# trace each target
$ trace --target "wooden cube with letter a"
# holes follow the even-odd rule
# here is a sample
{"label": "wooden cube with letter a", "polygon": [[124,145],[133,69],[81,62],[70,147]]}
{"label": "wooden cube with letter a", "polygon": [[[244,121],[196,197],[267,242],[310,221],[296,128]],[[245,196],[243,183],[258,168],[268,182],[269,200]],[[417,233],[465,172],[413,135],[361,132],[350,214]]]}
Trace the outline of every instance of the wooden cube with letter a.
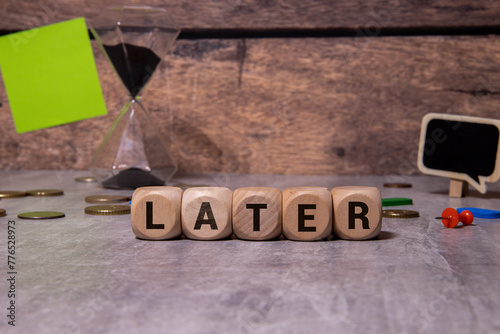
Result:
{"label": "wooden cube with letter a", "polygon": [[181,235],[181,218],[180,220],[181,207],[182,189],[177,187],[157,186],[155,187],[142,187],[135,190],[133,194],[131,206],[131,223],[134,234],[139,238],[153,240],[160,240],[176,238]]}
{"label": "wooden cube with letter a", "polygon": [[326,188],[320,187],[295,187],[293,188],[288,188],[283,191],[283,218],[282,223],[283,235],[287,238],[293,240],[308,241],[325,239],[332,234],[332,199],[330,191]]}
{"label": "wooden cube with letter a", "polygon": [[246,240],[268,240],[278,238],[281,234],[281,211],[282,199],[281,192],[278,188],[264,187],[246,187],[236,189],[233,194],[233,207],[232,211],[233,231],[238,238]]}
{"label": "wooden cube with letter a", "polygon": [[184,235],[190,239],[205,240],[214,240],[227,238],[232,235],[231,213],[232,207],[232,192],[230,189],[221,187],[197,187],[185,190],[182,200],[181,214],[182,228]]}
{"label": "wooden cube with letter a", "polygon": [[340,239],[355,240],[362,240],[375,238],[380,234],[382,225],[382,204],[380,191],[374,187],[347,186],[345,187],[337,187],[332,190],[334,220],[333,231]]}

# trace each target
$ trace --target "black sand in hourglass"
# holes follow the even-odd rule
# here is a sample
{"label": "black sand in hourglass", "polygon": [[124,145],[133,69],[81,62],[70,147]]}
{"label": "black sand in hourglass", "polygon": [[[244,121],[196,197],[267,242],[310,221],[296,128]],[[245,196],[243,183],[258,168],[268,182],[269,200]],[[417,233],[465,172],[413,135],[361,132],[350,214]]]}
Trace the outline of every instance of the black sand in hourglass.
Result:
{"label": "black sand in hourglass", "polygon": [[148,81],[161,60],[151,49],[126,43],[121,43],[113,46],[107,45],[103,45],[104,48],[108,56],[120,78],[132,97],[136,96],[142,88]]}
{"label": "black sand in hourglass", "polygon": [[165,184],[165,180],[163,180],[153,175],[149,172],[138,168],[133,167],[122,171],[115,175],[102,182],[103,187],[107,188],[116,189],[135,189],[139,187],[148,186],[162,186]]}
{"label": "black sand in hourglass", "polygon": [[[120,78],[132,97],[135,97],[149,80],[161,60],[151,49],[133,45],[126,43],[121,43],[113,46],[103,45],[108,56]],[[148,171],[143,170],[139,168],[129,168],[118,173],[118,174],[103,181],[102,185],[107,188],[121,189],[126,188],[133,189],[143,186],[159,186],[164,185],[165,181],[153,175]]]}
{"label": "black sand in hourglass", "polygon": [[158,128],[139,97],[181,31],[164,8],[142,6],[116,6],[103,9],[98,17],[92,20],[92,33],[125,89],[129,98],[99,147],[93,155],[89,168],[103,187],[117,189],[164,185],[177,170],[175,160],[169,152],[169,141]]}

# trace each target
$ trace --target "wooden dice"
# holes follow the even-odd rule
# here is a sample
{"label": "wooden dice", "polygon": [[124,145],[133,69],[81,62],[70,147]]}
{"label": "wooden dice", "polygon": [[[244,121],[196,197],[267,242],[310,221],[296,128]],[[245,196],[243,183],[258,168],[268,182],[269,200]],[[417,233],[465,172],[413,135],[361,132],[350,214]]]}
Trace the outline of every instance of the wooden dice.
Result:
{"label": "wooden dice", "polygon": [[184,192],[182,200],[181,211],[182,231],[187,238],[201,240],[214,240],[227,238],[232,235],[232,192],[230,189],[221,187],[197,187],[188,189]]}
{"label": "wooden dice", "polygon": [[282,193],[279,189],[267,187],[253,187],[239,188],[232,192],[229,188],[215,187],[206,187],[190,188],[183,193],[179,187],[139,187],[133,194],[131,212],[132,230],[137,237],[143,239],[158,240],[176,238],[183,233],[187,238],[201,240],[216,240],[230,237],[234,233],[238,238],[246,240],[269,240],[278,238],[282,233],[286,239],[302,241],[324,240],[334,233],[341,239],[352,240],[362,240],[375,238],[380,234],[382,223],[382,204],[380,191],[373,187],[336,187],[331,192],[325,187],[301,187],[287,188]]}
{"label": "wooden dice", "polygon": [[278,188],[258,187],[249,187],[245,188],[239,188],[234,191],[233,196],[232,214],[233,232],[238,238],[246,240],[268,240],[278,238],[281,234],[281,213],[282,199],[281,192]]}
{"label": "wooden dice", "polygon": [[293,188],[288,188],[283,191],[283,220],[282,224],[283,234],[287,239],[303,241],[321,240],[330,236],[332,232],[332,197],[330,192],[327,188],[317,187],[295,187]]}
{"label": "wooden dice", "polygon": [[142,187],[135,190],[133,194],[131,208],[131,221],[133,233],[139,238],[143,239],[156,240],[171,239],[181,236],[181,205],[182,189],[175,187],[158,186],[156,187]]}
{"label": "wooden dice", "polygon": [[332,190],[333,208],[334,216],[333,231],[339,238],[349,240],[362,240],[374,238],[380,234],[382,223],[382,209],[380,192],[377,188],[372,187],[345,186],[347,187],[337,187]]}

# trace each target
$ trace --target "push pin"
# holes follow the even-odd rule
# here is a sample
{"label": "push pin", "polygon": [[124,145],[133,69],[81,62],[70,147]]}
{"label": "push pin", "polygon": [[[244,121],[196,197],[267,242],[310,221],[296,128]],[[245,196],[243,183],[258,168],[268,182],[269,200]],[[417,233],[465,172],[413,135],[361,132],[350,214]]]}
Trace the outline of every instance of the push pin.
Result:
{"label": "push pin", "polygon": [[444,226],[448,228],[453,228],[457,226],[459,221],[466,225],[470,225],[473,221],[474,217],[471,211],[467,210],[462,211],[460,214],[455,209],[451,208],[446,208],[442,213],[441,217],[436,217],[436,219],[441,219]]}

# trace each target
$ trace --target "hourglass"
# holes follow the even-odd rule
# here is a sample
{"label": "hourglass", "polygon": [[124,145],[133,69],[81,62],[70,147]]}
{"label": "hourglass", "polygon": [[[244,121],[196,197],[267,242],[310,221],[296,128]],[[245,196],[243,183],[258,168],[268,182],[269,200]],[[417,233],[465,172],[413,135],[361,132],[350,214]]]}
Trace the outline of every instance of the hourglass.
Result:
{"label": "hourglass", "polygon": [[180,31],[165,9],[160,8],[136,6],[106,8],[92,24],[92,33],[129,94],[129,99],[93,157],[89,168],[103,187],[117,189],[164,185],[176,171],[176,164],[170,154],[168,144],[156,128],[149,114],[140,101],[140,95],[146,85],[178,35]]}

